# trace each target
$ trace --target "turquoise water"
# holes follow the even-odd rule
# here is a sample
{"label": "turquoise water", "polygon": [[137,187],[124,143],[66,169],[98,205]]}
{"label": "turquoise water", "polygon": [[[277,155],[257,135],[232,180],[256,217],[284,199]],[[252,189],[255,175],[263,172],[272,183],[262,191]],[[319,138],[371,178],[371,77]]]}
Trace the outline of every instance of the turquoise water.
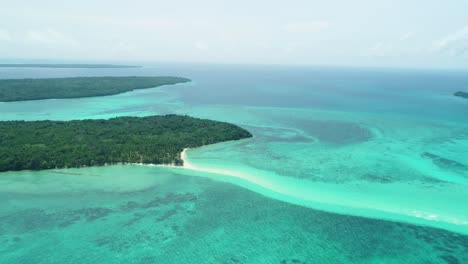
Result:
{"label": "turquoise water", "polygon": [[175,113],[233,122],[250,130],[255,138],[237,142],[230,142],[189,150],[187,160],[194,169],[138,166],[121,166],[36,172],[10,172],[0,174],[0,195],[4,204],[0,211],[0,263],[63,263],[64,257],[70,263],[396,263],[468,263],[468,115],[468,101],[453,97],[452,92],[468,88],[468,76],[458,72],[436,72],[333,68],[199,65],[154,65],[139,69],[5,69],[0,72],[0,78],[87,76],[106,75],[173,75],[191,78],[192,83],[138,91],[109,97],[5,103],[0,103],[0,118],[4,120],[75,119]]}

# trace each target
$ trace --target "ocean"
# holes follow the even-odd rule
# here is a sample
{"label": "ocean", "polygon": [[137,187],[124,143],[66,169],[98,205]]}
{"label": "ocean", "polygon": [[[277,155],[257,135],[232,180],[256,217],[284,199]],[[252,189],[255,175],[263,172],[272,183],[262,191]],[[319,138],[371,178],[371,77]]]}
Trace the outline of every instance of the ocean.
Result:
{"label": "ocean", "polygon": [[191,64],[151,64],[141,68],[93,69],[2,68],[0,78],[29,78],[95,76],[177,76],[191,78],[191,83],[141,90],[105,97],[0,103],[0,120],[62,120],[108,118],[119,116],[142,116],[174,113],[235,123],[251,131],[254,137],[246,140],[217,144],[187,151],[187,161],[196,169],[125,165],[34,172],[28,171],[0,173],[0,263],[277,263],[281,264],[324,263],[468,263],[468,100],[453,96],[454,92],[468,89],[468,74],[459,71],[416,70],[335,67]]}

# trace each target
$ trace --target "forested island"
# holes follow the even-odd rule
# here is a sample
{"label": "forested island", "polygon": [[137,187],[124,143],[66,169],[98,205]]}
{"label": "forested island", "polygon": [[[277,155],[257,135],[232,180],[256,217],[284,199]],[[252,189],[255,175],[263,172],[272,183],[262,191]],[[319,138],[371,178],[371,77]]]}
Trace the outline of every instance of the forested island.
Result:
{"label": "forested island", "polygon": [[138,68],[142,66],[124,65],[102,64],[0,64],[0,67],[17,68]]}
{"label": "forested island", "polygon": [[215,143],[252,137],[248,131],[235,125],[227,123],[176,115],[168,115],[164,116],[134,117],[120,117],[104,120],[45,121],[0,121],[0,171],[35,170],[78,167],[125,163],[162,164],[182,165],[180,154],[184,148],[192,148]]}
{"label": "forested island", "polygon": [[0,102],[25,101],[30,100],[53,99],[74,98],[113,95],[139,89],[152,88],[164,85],[169,85],[189,82],[189,79],[177,77],[140,77],[133,76],[129,77],[84,77],[62,78],[26,79],[6,79],[0,80]]}
{"label": "forested island", "polygon": [[455,93],[454,94],[454,95],[459,97],[466,98],[468,99],[468,92],[459,91]]}

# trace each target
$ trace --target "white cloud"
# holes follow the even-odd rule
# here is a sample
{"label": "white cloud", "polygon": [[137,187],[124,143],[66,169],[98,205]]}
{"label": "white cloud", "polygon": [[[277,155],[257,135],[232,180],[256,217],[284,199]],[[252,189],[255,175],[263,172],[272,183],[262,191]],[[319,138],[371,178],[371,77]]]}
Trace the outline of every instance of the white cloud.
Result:
{"label": "white cloud", "polygon": [[441,39],[433,43],[431,51],[436,52],[447,52],[454,56],[464,55],[468,50],[468,25],[456,32],[448,35]]}
{"label": "white cloud", "polygon": [[72,21],[83,24],[108,26],[114,28],[121,30],[126,29],[141,31],[169,31],[183,29],[194,25],[183,20],[170,19],[166,18],[157,18],[153,17],[149,18],[137,17],[132,17],[131,19],[123,17],[114,17],[90,16],[86,16],[85,21],[81,15],[76,17],[72,17]]}
{"label": "white cloud", "polygon": [[379,42],[375,44],[363,55],[374,57],[384,57],[389,55],[394,49],[392,44],[387,44],[383,42]]}
{"label": "white cloud", "polygon": [[116,41],[116,43],[112,45],[111,46],[111,51],[117,54],[122,54],[122,53],[126,54],[130,54],[136,51],[138,49],[132,45],[124,41]]}
{"label": "white cloud", "polygon": [[0,29],[0,41],[5,41],[9,42],[13,40],[13,38],[10,33],[6,30],[2,29]]}
{"label": "white cloud", "polygon": [[28,30],[26,33],[25,40],[27,43],[51,45],[56,45],[75,46],[78,44],[76,40],[60,32],[56,31],[52,29],[46,29],[44,30]]}
{"label": "white cloud", "polygon": [[364,56],[375,57],[390,57],[412,55],[416,54],[421,49],[410,46],[411,42],[407,41],[414,37],[414,32],[408,31],[397,38],[386,40],[388,41],[380,41],[376,43],[366,50],[363,54]]}
{"label": "white cloud", "polygon": [[320,32],[329,28],[330,27],[330,23],[326,21],[301,21],[297,22],[294,22],[283,25],[282,28],[285,31],[291,33],[313,33]]}
{"label": "white cloud", "polygon": [[414,35],[414,33],[412,32],[407,32],[401,36],[400,37],[400,41],[405,41],[411,39]]}
{"label": "white cloud", "polygon": [[293,53],[295,51],[295,47],[291,46],[287,46],[283,48],[283,51],[288,54]]}
{"label": "white cloud", "polygon": [[203,41],[197,41],[193,43],[193,45],[196,49],[201,50],[208,50],[209,48],[207,43]]}

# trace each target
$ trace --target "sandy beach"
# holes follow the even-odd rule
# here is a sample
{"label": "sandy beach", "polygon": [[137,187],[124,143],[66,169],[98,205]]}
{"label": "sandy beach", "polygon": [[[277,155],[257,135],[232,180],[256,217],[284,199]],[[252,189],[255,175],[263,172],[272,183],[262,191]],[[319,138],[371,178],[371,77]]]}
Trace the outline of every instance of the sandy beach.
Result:
{"label": "sandy beach", "polygon": [[185,150],[184,148],[180,155],[181,159],[183,162],[183,167],[186,168],[191,169],[195,169],[187,160],[187,155],[186,153],[189,148],[185,148]]}

